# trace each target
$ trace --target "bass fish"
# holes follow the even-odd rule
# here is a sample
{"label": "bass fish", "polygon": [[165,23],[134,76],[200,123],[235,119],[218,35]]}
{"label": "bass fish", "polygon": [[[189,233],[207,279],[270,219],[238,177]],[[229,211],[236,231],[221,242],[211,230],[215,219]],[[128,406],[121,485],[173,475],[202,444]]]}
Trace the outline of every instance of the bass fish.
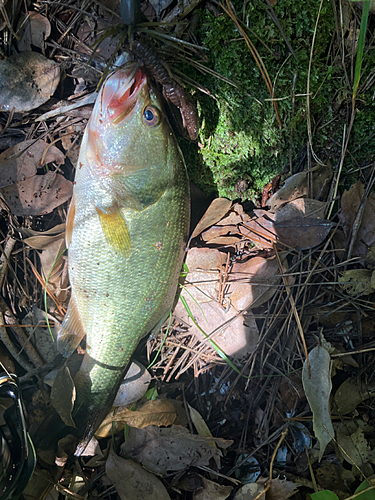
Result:
{"label": "bass fish", "polygon": [[58,335],[58,349],[65,357],[69,356],[86,335],[86,350],[81,367],[74,380],[78,392],[72,415],[81,441],[75,455],[80,454],[108,412],[139,340],[164,322],[172,308],[175,299],[179,275],[183,261],[190,217],[190,201],[188,180],[183,157],[165,114],[159,97],[145,73],[134,62],[109,76],[103,84],[84,134],[77,165],[73,196],[66,221],[66,233],[71,297],[67,312]]}

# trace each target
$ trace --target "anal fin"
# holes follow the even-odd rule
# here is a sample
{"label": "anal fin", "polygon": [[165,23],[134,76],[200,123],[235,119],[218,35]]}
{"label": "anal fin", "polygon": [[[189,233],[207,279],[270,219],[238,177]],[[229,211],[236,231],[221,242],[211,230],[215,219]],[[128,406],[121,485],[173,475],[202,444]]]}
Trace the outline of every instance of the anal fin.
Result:
{"label": "anal fin", "polygon": [[57,334],[57,350],[65,357],[69,357],[79,345],[85,335],[81,320],[72,297],[69,303],[67,312],[60,328]]}
{"label": "anal fin", "polygon": [[98,207],[95,208],[99,216],[100,222],[107,242],[115,251],[123,255],[127,256],[130,254],[131,246],[131,240],[128,228],[119,208],[118,207],[105,211]]}

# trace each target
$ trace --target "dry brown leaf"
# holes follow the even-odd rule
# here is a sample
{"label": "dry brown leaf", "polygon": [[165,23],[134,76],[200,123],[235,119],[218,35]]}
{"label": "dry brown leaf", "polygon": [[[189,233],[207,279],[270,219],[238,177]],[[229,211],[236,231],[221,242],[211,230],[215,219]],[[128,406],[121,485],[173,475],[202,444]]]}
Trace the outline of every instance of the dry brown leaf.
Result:
{"label": "dry brown leaf", "polygon": [[218,198],[213,200],[205,213],[200,221],[197,225],[192,234],[192,238],[195,238],[197,236],[203,231],[216,223],[222,219],[227,214],[231,207],[232,201],[225,198]]}
{"label": "dry brown leaf", "polygon": [[29,11],[26,21],[26,15],[22,14],[18,23],[19,28],[21,28],[18,33],[21,38],[17,42],[18,49],[22,52],[33,50],[32,49],[31,45],[41,48],[44,48],[44,41],[51,35],[51,26],[49,20],[44,16],[34,11]]}
{"label": "dry brown leaf", "polygon": [[227,254],[220,251],[216,249],[206,248],[200,248],[194,247],[189,250],[186,259],[186,264],[190,273],[197,269],[208,270],[212,270],[219,269],[221,265],[226,263],[227,258]]}
{"label": "dry brown leaf", "polygon": [[44,232],[40,232],[34,231],[28,228],[20,228],[21,232],[24,236],[28,236],[23,241],[32,248],[39,250],[42,250],[48,247],[50,244],[63,238],[65,238],[65,229],[66,225],[65,224],[60,224],[54,227],[49,230]]}
{"label": "dry brown leaf", "polygon": [[365,269],[352,269],[344,272],[339,278],[339,282],[344,290],[351,295],[357,295],[359,294],[368,295],[374,291],[372,287],[372,277],[373,271]]}
{"label": "dry brown leaf", "polygon": [[52,388],[50,397],[52,405],[55,409],[64,423],[68,426],[75,427],[75,425],[71,414],[74,404],[76,396],[76,391],[72,377],[71,378],[69,367],[63,366],[58,372]]}
{"label": "dry brown leaf", "polygon": [[[297,492],[297,485],[294,483],[289,481],[277,479],[273,479],[269,488],[266,493],[266,500],[286,500]],[[257,480],[257,484],[261,484],[265,485],[270,480],[267,478],[260,478]]]}
{"label": "dry brown leaf", "polygon": [[[281,206],[296,199],[308,196],[308,176],[307,172],[303,172],[295,174],[286,180],[284,186],[271,197],[267,202],[267,206],[269,206],[272,212],[276,212]],[[328,193],[333,174],[330,164],[318,167],[314,167],[312,174],[313,188],[313,197],[317,199],[325,199]]]}
{"label": "dry brown leaf", "polygon": [[170,497],[162,482],[153,474],[147,471],[140,465],[130,460],[125,459],[117,455],[112,449],[106,462],[106,474],[115,487],[118,494],[121,500],[168,500]]}
{"label": "dry brown leaf", "polygon": [[[175,313],[177,317],[182,319],[186,324],[190,325],[189,332],[193,334],[202,342],[206,340],[206,337],[196,325],[196,324],[208,335],[216,329],[236,316],[237,312],[232,306],[227,311],[215,301],[198,302],[190,296],[183,290],[182,294],[188,305],[196,323],[193,322],[181,301],[179,301],[175,309]],[[245,319],[241,316],[235,319],[211,338],[227,356],[231,356],[240,359],[249,354],[254,350],[259,340],[259,332],[255,320],[248,314]]]}
{"label": "dry brown leaf", "polygon": [[264,491],[264,487],[262,484],[254,483],[249,483],[241,487],[236,493],[234,500],[264,500],[266,499]]}
{"label": "dry brown leaf", "polygon": [[228,498],[232,491],[233,487],[229,486],[221,485],[202,476],[203,488],[199,489],[193,492],[193,500],[224,500]]}
{"label": "dry brown leaf", "polygon": [[267,201],[267,205],[273,213],[276,211],[283,205],[298,198],[307,196],[308,192],[307,185],[307,172],[300,172],[289,177],[285,182],[283,187],[278,191]]}
{"label": "dry brown leaf", "polygon": [[334,401],[337,407],[337,409],[340,415],[346,415],[354,410],[359,404],[375,395],[375,384],[366,384],[358,379],[354,380],[346,379],[337,390],[334,397]]}
{"label": "dry brown leaf", "polygon": [[0,191],[6,203],[13,215],[25,216],[40,215],[44,215],[50,212],[71,198],[73,185],[72,182],[66,179],[61,175],[50,170],[46,175],[37,175],[24,181],[19,181],[9,186],[4,187]]}
{"label": "dry brown leaf", "polygon": [[[368,247],[375,243],[375,194],[372,192],[367,198],[364,203],[364,209],[361,223],[353,249],[353,256],[358,256],[363,258],[366,256]],[[341,198],[341,210],[339,217],[341,223],[346,237],[348,238],[357,214],[364,196],[364,187],[361,181],[357,181],[349,190],[344,192]]]}
{"label": "dry brown leaf", "polygon": [[170,471],[177,471],[182,470],[189,466],[207,466],[211,458],[217,454],[222,455],[219,450],[209,445],[210,439],[214,439],[216,445],[222,448],[227,448],[234,442],[218,438],[207,438],[190,433],[186,428],[174,425],[170,428],[161,428],[154,426],[150,426],[143,429],[130,428],[128,439],[121,445],[121,456],[132,459],[142,464],[149,470],[154,473],[163,475]]}
{"label": "dry brown leaf", "polygon": [[[228,293],[230,293],[230,302],[239,311],[245,309],[255,302],[257,307],[266,302],[272,297],[277,290],[277,286],[280,282],[280,278],[276,276],[280,274],[277,261],[275,257],[266,259],[262,257],[254,257],[245,262],[235,262],[232,267],[229,277],[230,283]],[[286,263],[287,252],[281,252],[280,255],[283,265]],[[240,280],[242,283],[235,283]],[[251,284],[252,280],[256,284]]]}
{"label": "dry brown leaf", "polygon": [[212,243],[211,239],[212,240],[221,236],[233,235],[234,234],[238,239],[238,235],[239,237],[237,226],[231,225],[220,226],[222,225],[219,226],[213,226],[206,230],[207,231],[202,232],[201,236],[203,240],[204,241],[208,243]]}
{"label": "dry brown leaf", "polygon": [[60,69],[58,64],[42,55],[36,52],[27,51],[13,55],[0,62],[0,111],[5,111],[26,112],[36,108],[45,103],[55,91],[60,81]]}
{"label": "dry brown leaf", "polygon": [[245,213],[242,205],[238,203],[237,203],[232,206],[230,211],[227,217],[225,217],[215,224],[225,226],[230,225],[236,225],[246,221],[250,218],[249,215]]}
{"label": "dry brown leaf", "polygon": [[168,399],[159,399],[155,400],[147,401],[135,411],[126,408],[118,412],[112,417],[112,421],[122,421],[126,423],[131,427],[135,427],[141,429],[152,425],[159,426],[169,426],[173,424],[177,416],[174,406],[170,404]]}
{"label": "dry brown leaf", "polygon": [[[12,147],[0,154],[0,188],[11,185],[18,181],[24,181],[36,175],[38,169],[45,165],[53,162],[57,165],[61,165],[65,163],[65,158],[62,152],[56,147],[41,140],[35,141],[30,140],[23,141]],[[41,163],[43,157],[43,165]]]}

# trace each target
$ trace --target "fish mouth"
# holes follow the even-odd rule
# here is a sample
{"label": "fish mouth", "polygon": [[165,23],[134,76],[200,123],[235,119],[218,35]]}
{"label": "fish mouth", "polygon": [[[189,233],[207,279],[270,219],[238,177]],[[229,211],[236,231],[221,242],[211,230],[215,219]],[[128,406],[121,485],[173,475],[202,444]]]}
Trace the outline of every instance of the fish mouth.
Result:
{"label": "fish mouth", "polygon": [[127,70],[119,70],[110,77],[104,85],[104,88],[102,98],[102,109],[105,109],[112,123],[117,124],[124,120],[129,115],[136,104],[139,92],[145,83],[147,78],[137,64],[131,71]]}

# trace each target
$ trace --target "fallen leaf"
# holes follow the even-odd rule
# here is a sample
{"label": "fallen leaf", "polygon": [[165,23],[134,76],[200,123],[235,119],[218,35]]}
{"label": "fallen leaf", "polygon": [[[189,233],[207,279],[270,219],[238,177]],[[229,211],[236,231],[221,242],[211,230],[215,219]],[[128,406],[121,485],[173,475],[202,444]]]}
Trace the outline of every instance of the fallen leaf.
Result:
{"label": "fallen leaf", "polygon": [[36,52],[27,51],[16,54],[7,58],[0,62],[0,111],[5,111],[26,112],[36,108],[45,103],[55,91],[60,81],[60,69],[58,64],[42,55]]}
{"label": "fallen leaf", "polygon": [[350,493],[350,486],[356,482],[356,479],[352,471],[344,469],[341,465],[334,464],[330,463],[325,463],[318,468],[315,473],[317,482],[321,487],[325,489],[336,490],[346,490]]}
{"label": "fallen leaf", "polygon": [[[267,204],[273,212],[277,211],[281,206],[296,199],[308,196],[308,176],[307,172],[302,172],[293,175],[285,181],[284,186],[271,197],[267,202]],[[320,200],[325,198],[328,195],[329,187],[333,174],[330,164],[318,167],[314,167],[312,174],[313,193],[313,197]]]}
{"label": "fallen leaf", "polygon": [[[271,248],[273,243],[282,243],[288,246],[299,250],[312,248],[322,242],[326,237],[334,224],[329,221],[315,216],[321,214],[325,204],[315,200],[295,200],[283,206],[274,213],[259,210],[253,211],[257,216],[250,219],[239,228],[242,234],[247,237],[258,246],[262,248]],[[313,213],[314,217],[308,216]]]}
{"label": "fallen leaf", "polygon": [[[364,202],[364,209],[361,222],[353,249],[353,256],[366,257],[368,247],[375,243],[375,193],[371,192]],[[361,181],[357,181],[349,190],[344,192],[341,198],[341,211],[338,215],[346,237],[348,238],[357,214],[364,196],[364,187]]]}
{"label": "fallen leaf", "polygon": [[123,500],[168,500],[170,497],[162,482],[153,474],[145,470],[141,465],[130,460],[125,459],[117,455],[111,450],[105,466],[106,473],[108,477],[114,485],[119,496]]}
{"label": "fallen leaf", "polygon": [[259,332],[255,320],[249,313],[245,319],[241,316],[233,319],[238,313],[232,306],[226,311],[214,300],[202,302],[198,301],[183,290],[182,294],[196,322],[191,319],[189,314],[181,300],[177,304],[174,313],[177,317],[182,319],[185,323],[189,325],[189,332],[194,335],[202,342],[206,340],[206,336],[201,332],[200,328],[208,335],[223,324],[232,319],[234,320],[223,328],[211,338],[227,356],[232,356],[240,359],[249,354],[255,349],[259,339]]}
{"label": "fallen leaf", "polygon": [[42,232],[34,231],[28,228],[20,228],[21,233],[26,237],[23,241],[30,247],[38,250],[42,250],[48,247],[52,243],[65,237],[65,229],[66,225],[64,223],[55,226],[49,230]]}
{"label": "fallen leaf", "polygon": [[26,18],[26,14],[22,14],[18,23],[18,33],[21,39],[17,41],[17,45],[20,52],[23,52],[32,50],[32,45],[42,49],[44,46],[44,41],[51,35],[51,26],[49,20],[44,16],[34,11],[29,11]]}
{"label": "fallen leaf", "polygon": [[342,272],[344,273],[340,276],[338,280],[344,290],[350,295],[357,295],[359,294],[368,295],[373,292],[371,284],[372,275],[373,271],[365,269],[353,269]]}
{"label": "fallen leaf", "polygon": [[211,458],[216,455],[221,455],[220,451],[209,444],[210,439],[214,439],[217,446],[224,448],[228,447],[234,442],[218,438],[207,438],[190,433],[186,428],[174,425],[170,428],[161,428],[154,426],[150,426],[143,429],[130,428],[128,439],[121,445],[121,456],[132,459],[144,465],[147,469],[154,473],[163,475],[170,471],[177,471],[182,470],[189,466],[207,466]]}
{"label": "fallen leaf", "polygon": [[37,175],[26,180],[17,182],[0,190],[1,193],[12,214],[21,216],[44,215],[49,213],[57,207],[66,202],[72,195],[73,186],[72,182],[66,179],[61,175],[50,170],[46,175]]}
{"label": "fallen leaf", "polygon": [[211,240],[215,240],[219,237],[224,235],[228,237],[228,235],[235,234],[231,238],[235,244],[241,235],[238,232],[237,226],[231,225],[227,225],[223,226],[215,225],[206,230],[201,233],[202,240],[209,244],[214,242]]}
{"label": "fallen leaf", "polygon": [[232,201],[225,198],[218,198],[213,200],[204,215],[200,221],[197,225],[192,234],[191,238],[195,238],[197,236],[206,229],[222,219],[226,215],[230,209],[232,205]]}
{"label": "fallen leaf", "polygon": [[281,206],[300,197],[307,196],[308,192],[307,185],[307,172],[301,172],[291,176],[285,181],[284,186],[267,200],[267,206],[274,212],[278,210]]}
{"label": "fallen leaf", "polygon": [[[211,431],[209,429],[201,414],[188,403],[187,404],[191,420],[196,430],[200,436],[208,437],[212,437]],[[219,471],[221,467],[220,464],[220,456],[215,456],[217,467]],[[214,440],[212,439],[209,444],[216,447]]]}
{"label": "fallen leaf", "polygon": [[76,397],[76,391],[72,377],[71,377],[69,368],[63,366],[58,372],[54,384],[53,384],[50,397],[52,405],[55,409],[64,423],[68,426],[75,427],[71,412],[73,408]]}
{"label": "fallen leaf", "polygon": [[[273,479],[269,488],[266,493],[266,500],[286,500],[296,493],[298,491],[297,486],[294,482],[279,479],[279,478]],[[264,479],[260,478],[257,483],[265,484],[270,479]]]}
{"label": "fallen leaf", "polygon": [[331,441],[334,431],[330,417],[329,404],[329,400],[332,387],[330,368],[330,356],[327,350],[321,346],[316,346],[309,354],[309,358],[311,370],[311,376],[309,379],[309,372],[306,360],[304,363],[302,373],[302,380],[306,396],[313,414],[313,427],[315,436],[318,440],[320,445],[319,456],[320,461],[327,445]]}
{"label": "fallen leaf", "polygon": [[190,273],[197,269],[208,270],[220,269],[221,265],[225,265],[227,258],[227,254],[216,249],[208,248],[205,247],[201,248],[194,247],[189,249],[186,259],[186,264]]}
{"label": "fallen leaf", "polygon": [[266,496],[264,492],[264,486],[260,484],[256,483],[249,483],[241,487],[236,493],[233,500],[265,500]]}
{"label": "fallen leaf", "polygon": [[126,408],[117,412],[111,417],[111,421],[121,421],[127,423],[130,427],[134,427],[140,429],[153,425],[159,426],[169,426],[173,424],[177,417],[175,409],[173,405],[169,403],[168,399],[159,399],[155,400],[147,401],[135,411]]}
{"label": "fallen leaf", "polygon": [[375,395],[375,385],[363,383],[361,379],[350,380],[349,378],[340,385],[335,394],[334,399],[339,415],[346,415],[354,410],[359,404]]}
{"label": "fallen leaf", "polygon": [[25,325],[34,325],[31,327],[27,327],[26,330],[29,337],[34,343],[39,354],[45,362],[49,363],[54,361],[58,354],[56,343],[56,338],[57,334],[56,331],[59,325],[54,325],[50,321],[51,331],[54,338],[51,337],[49,330],[46,325],[46,312],[33,305],[31,310],[21,322]]}
{"label": "fallen leaf", "polygon": [[221,485],[202,476],[203,488],[193,492],[193,500],[223,500],[227,499],[230,495],[234,487],[230,486]]}
{"label": "fallen leaf", "polygon": [[52,162],[59,166],[65,163],[65,159],[64,154],[56,147],[41,140],[34,141],[30,140],[23,141],[9,148],[0,155],[0,189],[18,182],[25,181],[37,174],[37,169]]}
{"label": "fallen leaf", "polygon": [[[280,282],[278,262],[274,256],[267,259],[259,256],[260,257],[254,257],[244,262],[235,262],[232,267],[229,277],[229,281],[228,294],[230,294],[230,302],[239,312],[253,304],[257,307],[267,302],[274,295],[278,288]],[[286,264],[287,252],[281,252],[280,256],[282,264]]]}
{"label": "fallen leaf", "polygon": [[353,433],[347,436],[345,427],[340,425],[334,425],[336,432],[336,439],[338,444],[343,451],[342,454],[343,459],[352,465],[355,465],[360,468],[369,461],[373,463],[375,460],[375,452],[370,447],[365,437],[362,429],[359,428]]}

